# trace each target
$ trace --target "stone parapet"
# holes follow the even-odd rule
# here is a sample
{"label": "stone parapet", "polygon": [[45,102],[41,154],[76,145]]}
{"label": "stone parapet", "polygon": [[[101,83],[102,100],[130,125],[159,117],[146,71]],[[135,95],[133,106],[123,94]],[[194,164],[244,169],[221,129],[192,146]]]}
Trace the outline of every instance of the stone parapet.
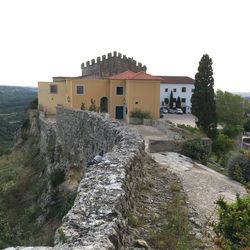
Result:
{"label": "stone parapet", "polygon": [[136,192],[138,184],[143,174],[144,142],[141,136],[115,120],[107,118],[105,115],[100,115],[94,112],[80,111],[58,108],[57,115],[58,142],[62,145],[65,150],[78,155],[84,154],[85,163],[93,157],[99,150],[104,150],[105,154],[103,161],[86,169],[84,177],[79,185],[76,199],[73,207],[63,219],[63,224],[56,233],[55,242],[57,246],[67,247],[82,246],[88,249],[120,249],[124,244],[125,229],[127,222],[127,214],[132,205]]}
{"label": "stone parapet", "polygon": [[[50,167],[61,167],[68,168],[73,165],[81,168],[84,173],[77,190],[77,195],[73,206],[63,219],[61,227],[57,229],[55,237],[54,247],[15,247],[9,248],[9,250],[16,250],[20,249],[24,250],[77,249],[96,249],[100,250],[109,249],[121,249],[126,245],[125,238],[128,219],[128,212],[133,206],[138,188],[143,177],[144,173],[143,167],[145,155],[143,138],[138,134],[121,123],[102,114],[87,111],[67,109],[58,106],[57,111],[56,123],[50,121],[40,116],[41,142],[40,140],[41,152],[43,155],[50,154],[53,147],[53,161],[50,156],[45,156],[52,162]],[[104,153],[103,161],[98,164],[87,167],[87,162],[103,149]],[[71,155],[65,160],[64,155]],[[70,162],[66,161],[70,158]]]}

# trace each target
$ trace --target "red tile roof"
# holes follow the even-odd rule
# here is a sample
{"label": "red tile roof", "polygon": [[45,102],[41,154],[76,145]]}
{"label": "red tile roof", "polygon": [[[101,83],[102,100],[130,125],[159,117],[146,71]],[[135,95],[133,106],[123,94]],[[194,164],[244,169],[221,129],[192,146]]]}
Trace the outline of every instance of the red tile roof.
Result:
{"label": "red tile roof", "polygon": [[162,80],[161,79],[161,83],[169,83],[184,84],[184,83],[187,84],[194,84],[195,80],[189,77],[185,76],[160,76]]}
{"label": "red tile roof", "polygon": [[115,80],[161,80],[161,77],[153,76],[143,71],[138,72],[134,72],[129,70],[127,71],[123,72],[113,76],[108,79]]}

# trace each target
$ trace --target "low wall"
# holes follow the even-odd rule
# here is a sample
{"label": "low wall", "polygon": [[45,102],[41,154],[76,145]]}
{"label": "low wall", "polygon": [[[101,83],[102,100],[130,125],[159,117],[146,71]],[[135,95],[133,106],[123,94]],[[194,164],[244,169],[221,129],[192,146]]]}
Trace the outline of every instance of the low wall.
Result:
{"label": "low wall", "polygon": [[169,129],[176,129],[176,126],[172,123],[166,120],[160,119],[156,120],[152,120],[152,126],[156,128],[166,134],[168,133]]}
{"label": "low wall", "polygon": [[175,152],[179,153],[182,151],[182,147],[184,142],[184,140],[176,140],[158,139],[149,139],[148,144],[148,150],[150,153],[163,152]]}
{"label": "low wall", "polygon": [[[57,231],[55,237],[55,246],[42,248],[36,247],[26,249],[98,249],[121,249],[125,244],[125,234],[127,222],[127,214],[133,205],[139,184],[143,176],[143,162],[145,155],[143,138],[135,132],[113,119],[108,118],[104,115],[98,114],[93,112],[67,109],[60,107],[57,110],[56,123],[46,121],[43,117],[40,121],[41,135],[41,154],[48,154],[48,149],[53,148],[53,156],[57,165],[63,164],[62,155],[66,154],[70,155],[71,165],[76,165],[83,169],[84,175],[78,187],[77,194],[73,207],[62,220],[62,225]],[[87,168],[86,164],[99,150],[103,150],[105,154],[102,162]],[[8,249],[23,249],[17,247]]]}

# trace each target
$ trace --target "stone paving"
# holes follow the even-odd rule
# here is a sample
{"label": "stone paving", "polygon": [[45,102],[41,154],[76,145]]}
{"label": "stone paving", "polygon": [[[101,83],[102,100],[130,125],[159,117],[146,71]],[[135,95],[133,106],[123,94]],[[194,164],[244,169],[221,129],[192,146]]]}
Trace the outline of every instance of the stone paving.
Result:
{"label": "stone paving", "polygon": [[149,139],[153,139],[170,140],[168,139],[174,140],[178,140],[181,138],[180,134],[170,129],[169,129],[167,134],[154,127],[150,126],[142,125],[134,125],[128,124],[129,127],[135,130],[141,135],[143,136],[145,142],[145,146],[146,150],[148,147],[148,143]]}

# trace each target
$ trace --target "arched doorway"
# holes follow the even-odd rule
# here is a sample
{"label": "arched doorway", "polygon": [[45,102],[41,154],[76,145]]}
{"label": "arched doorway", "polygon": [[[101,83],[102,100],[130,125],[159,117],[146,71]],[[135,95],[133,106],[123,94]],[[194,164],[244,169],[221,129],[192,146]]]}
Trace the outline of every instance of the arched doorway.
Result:
{"label": "arched doorway", "polygon": [[105,113],[109,112],[108,111],[108,98],[106,97],[102,97],[100,100],[100,112]]}

